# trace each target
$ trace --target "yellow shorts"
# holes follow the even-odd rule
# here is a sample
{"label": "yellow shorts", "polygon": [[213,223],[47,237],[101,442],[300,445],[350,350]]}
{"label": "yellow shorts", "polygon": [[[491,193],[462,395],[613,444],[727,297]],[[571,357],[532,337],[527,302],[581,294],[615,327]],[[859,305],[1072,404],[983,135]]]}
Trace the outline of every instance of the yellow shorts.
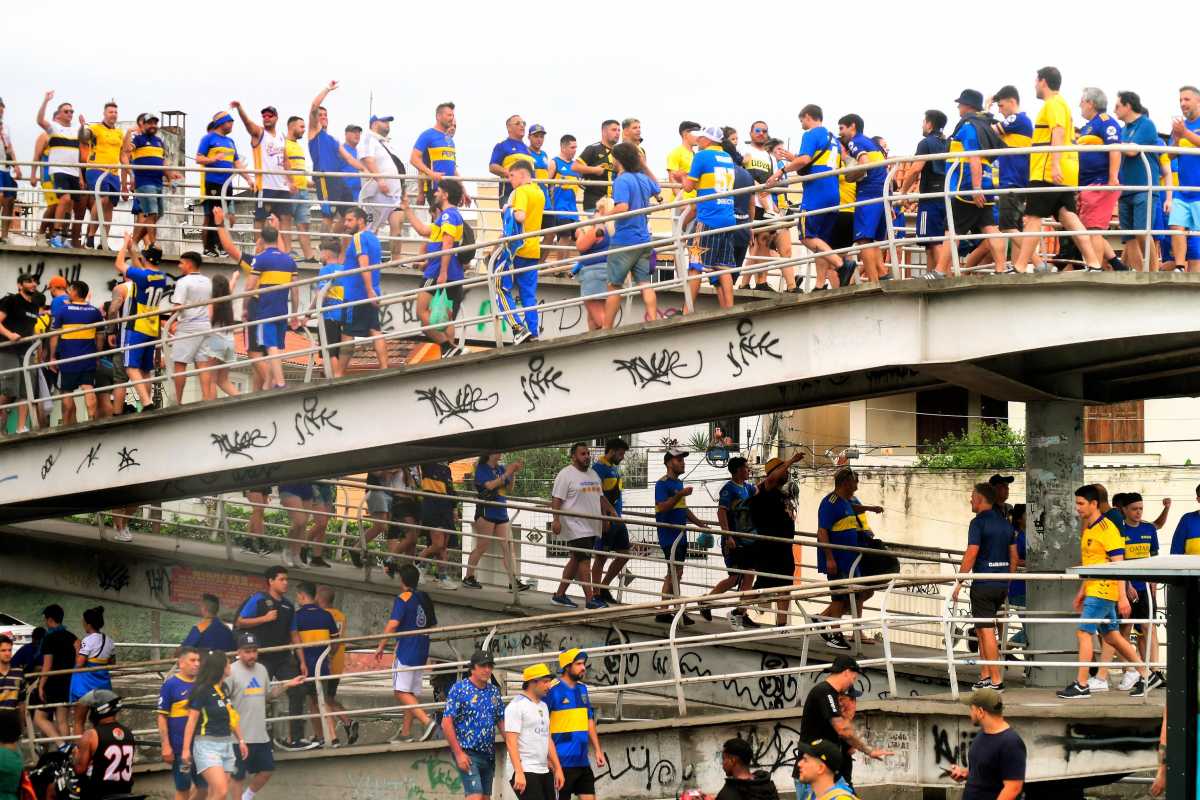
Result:
{"label": "yellow shorts", "polygon": [[43,181],[41,184],[45,205],[48,207],[55,206],[58,201],[57,195],[53,190],[53,185],[52,181]]}

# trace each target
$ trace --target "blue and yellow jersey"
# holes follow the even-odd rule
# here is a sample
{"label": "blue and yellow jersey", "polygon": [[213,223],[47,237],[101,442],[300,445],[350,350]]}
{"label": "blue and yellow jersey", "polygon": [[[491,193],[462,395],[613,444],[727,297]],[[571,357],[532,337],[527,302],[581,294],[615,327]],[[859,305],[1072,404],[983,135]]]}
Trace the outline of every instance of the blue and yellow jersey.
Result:
{"label": "blue and yellow jersey", "polygon": [[[718,145],[712,145],[695,153],[687,176],[695,182],[697,199],[712,195],[731,191],[734,187],[735,173],[733,159]],[[696,219],[709,229],[732,226],[735,222],[733,197],[726,197],[709,200],[702,200],[696,204]]]}
{"label": "blue and yellow jersey", "polygon": [[313,603],[300,606],[297,610],[294,621],[296,631],[301,643],[314,646],[304,647],[302,651],[309,676],[330,674],[330,654],[321,665],[321,672],[317,672],[317,663],[321,655],[326,649],[330,640],[338,637],[339,631],[338,623],[330,612]]}
{"label": "blue and yellow jersey", "polygon": [[[511,204],[513,211],[524,211],[525,218],[520,227],[524,233],[541,229],[546,200],[541,190],[536,184],[528,183],[513,190],[511,198]],[[541,235],[526,237],[514,253],[515,257],[538,259],[541,254]]]}
{"label": "blue and yellow jersey", "polygon": [[553,160],[556,172],[556,178],[566,180],[566,183],[551,185],[551,200],[549,208],[556,212],[568,211],[573,212],[578,211],[578,201],[577,192],[581,186],[577,181],[578,175],[574,167],[574,162],[555,156]]}
{"label": "blue and yellow jersey", "polygon": [[194,686],[194,681],[186,678],[178,673],[165,680],[161,688],[156,709],[157,713],[167,717],[168,739],[173,749],[178,753],[182,748],[188,713],[188,699]]}
{"label": "blue and yellow jersey", "polygon": [[344,269],[343,265],[336,262],[321,265],[318,276],[326,280],[320,280],[316,283],[317,291],[328,286],[322,302],[322,315],[326,318],[339,321],[343,320],[343,310],[337,307],[345,301],[345,290],[341,283],[329,276]]}
{"label": "blue and yellow jersey", "polygon": [[601,480],[601,489],[603,494],[619,515],[623,508],[623,477],[620,470],[620,466],[612,464],[605,456],[601,456],[592,464],[592,468],[597,474]]}
{"label": "blue and yellow jersey", "polygon": [[[1200,187],[1200,150],[1195,154],[1188,153],[1175,158],[1174,170],[1177,181],[1176,185],[1186,187]],[[1176,199],[1192,202],[1200,199],[1200,189],[1194,188],[1190,191],[1186,189],[1176,194]],[[1189,131],[1200,134],[1200,117],[1193,120],[1185,120],[1185,125]],[[1181,148],[1196,149],[1197,146],[1183,137],[1179,137],[1173,144]]]}
{"label": "blue and yellow jersey", "polygon": [[252,319],[266,319],[288,313],[289,299],[287,285],[295,280],[297,268],[295,260],[290,254],[284,253],[274,247],[270,247],[256,255],[252,261],[251,273],[258,276],[258,288],[279,287],[275,290],[259,294],[250,315]]}
{"label": "blue and yellow jersey", "polygon": [[560,763],[563,768],[589,766],[588,756],[589,742],[589,723],[596,716],[590,702],[586,685],[577,682],[574,687],[568,687],[564,681],[558,680],[552,684],[545,698],[550,714],[550,731]]}
{"label": "blue and yellow jersey", "polygon": [[[394,600],[391,614],[389,619],[398,623],[397,632],[420,630],[433,626],[435,622],[430,616],[427,610],[432,604],[424,592],[410,590],[399,594]],[[423,666],[428,662],[430,643],[428,635],[397,637],[395,649],[395,659],[399,664],[407,666]]]}
{"label": "blue and yellow jersey", "polygon": [[[1060,127],[1064,130],[1063,146],[1074,143],[1074,128],[1070,109],[1064,98],[1060,94],[1056,94],[1044,102],[1036,119],[1031,142],[1032,146],[1050,146],[1054,129]],[[1034,153],[1030,158],[1030,181],[1052,182],[1051,153]],[[1079,160],[1077,152],[1061,152],[1059,162],[1063,181],[1062,186],[1076,186],[1079,182]]]}
{"label": "blue and yellow jersey", "polygon": [[304,174],[290,175],[289,177],[293,186],[302,191],[309,187],[309,180],[307,159],[303,147],[299,141],[288,138],[285,141],[285,158],[286,168],[291,171],[298,171]]}
{"label": "blue and yellow jersey", "polygon": [[[163,167],[165,163],[165,151],[163,142],[160,137],[139,133],[131,138],[132,149],[130,162],[133,167]],[[159,169],[135,169],[133,173],[134,187],[153,186],[161,186],[164,179],[163,171]]]}
{"label": "blue and yellow jersey", "polygon": [[[1098,113],[1080,127],[1076,141],[1081,145],[1119,144],[1121,140],[1121,124],[1107,113]],[[1105,152],[1079,153],[1079,182],[1081,186],[1107,183],[1109,168],[1109,153]]]}
{"label": "blue and yellow jersey", "polygon": [[[1101,516],[1095,523],[1084,530],[1081,539],[1081,566],[1090,566],[1106,563],[1110,556],[1125,555],[1125,542],[1117,528],[1108,518]],[[1088,580],[1086,583],[1085,596],[1114,601],[1118,600],[1116,582],[1112,580]]]}
{"label": "blue and yellow jersey", "polygon": [[[833,134],[823,126],[818,126],[805,131],[796,157],[808,156],[811,160],[808,166],[800,172],[805,175],[816,176],[838,168],[840,161],[840,150]],[[801,201],[801,207],[806,210],[817,210],[839,205],[839,186],[844,180],[836,180],[831,176],[806,181],[802,184],[803,190]]]}
{"label": "blue and yellow jersey", "polygon": [[453,138],[446,133],[436,128],[430,128],[421,133],[414,144],[413,148],[419,151],[424,161],[432,170],[448,176],[457,175],[455,144]]}
{"label": "blue and yellow jersey", "polygon": [[[453,205],[440,212],[432,224],[426,251],[431,256],[427,262],[424,275],[427,279],[436,278],[440,272],[441,256],[433,255],[443,250],[443,238],[450,235],[453,248],[462,245],[464,234],[464,222],[459,209]],[[450,281],[461,280],[464,276],[457,254],[451,254],[447,276]]]}
{"label": "blue and yellow jersey", "polygon": [[[972,123],[964,120],[951,135],[948,144],[948,152],[952,154],[963,154],[959,157],[951,158],[946,171],[945,186],[948,191],[970,191],[977,188],[988,190],[995,188],[992,171],[992,158],[980,156],[981,166],[981,187],[974,187],[969,154],[982,149],[978,131]],[[971,203],[973,198],[968,195],[957,195],[953,199],[960,202]],[[995,201],[995,195],[988,195],[984,198],[989,204]]]}
{"label": "blue and yellow jersey", "polygon": [[[135,289],[132,313],[139,314],[158,311],[160,303],[167,290],[166,274],[156,269],[151,268],[129,267],[126,274]],[[160,330],[160,319],[158,315],[154,315],[138,318],[128,325],[128,329],[150,338],[158,338]]]}
{"label": "blue and yellow jersey", "polygon": [[[65,359],[97,353],[97,334],[101,329],[97,327],[84,327],[105,321],[104,316],[97,307],[84,303],[67,303],[54,313],[50,330],[60,332],[55,358]],[[59,371],[67,373],[78,373],[95,371],[98,361],[93,358],[59,364]]]}
{"label": "blue and yellow jersey", "polygon": [[[1136,527],[1123,523],[1119,528],[1125,543],[1125,560],[1137,560],[1159,555],[1159,545],[1157,529],[1152,523],[1142,521]],[[1141,593],[1146,589],[1146,581],[1131,580],[1132,587]]]}
{"label": "blue and yellow jersey", "polygon": [[[818,511],[818,528],[827,531],[830,543],[847,546],[857,546],[861,544],[862,522],[854,510],[853,501],[843,498],[833,491],[821,501]],[[817,561],[819,571],[823,573],[827,572],[827,556],[831,551],[839,566],[840,577],[848,577],[848,568],[858,556],[857,552],[842,550],[823,550],[819,555]]]}
{"label": "blue and yellow jersey", "polygon": [[[882,162],[885,158],[884,154],[878,145],[861,133],[857,133],[845,146],[846,150],[852,161],[857,163],[864,156],[868,165]],[[856,182],[856,195],[859,200],[863,200],[882,197],[884,185],[886,178],[886,169],[882,167],[875,167],[867,170],[866,175]]]}
{"label": "blue and yellow jersey", "polygon": [[[1003,155],[997,158],[999,173],[999,184],[1001,188],[1022,188],[1028,186],[1030,168],[1028,154]],[[1033,123],[1023,111],[1008,116],[997,125],[997,129],[1006,146],[1013,148],[1024,148],[1032,145]]]}
{"label": "blue and yellow jersey", "polygon": [[232,138],[210,131],[201,140],[197,149],[197,155],[217,159],[212,163],[208,164],[204,173],[204,186],[220,187],[232,177],[232,172],[217,172],[209,173],[206,169],[233,169],[238,158],[236,146]]}
{"label": "blue and yellow jersey", "polygon": [[53,206],[57,204],[57,195],[53,190],[53,181],[48,166],[48,157],[49,147],[47,138],[47,144],[43,146],[38,158],[40,165],[40,185],[43,191],[44,202],[46,206]]}
{"label": "blue and yellow jersey", "polygon": [[1173,555],[1200,555],[1200,511],[1193,511],[1183,514],[1179,521],[1172,537],[1170,552]]}
{"label": "blue and yellow jersey", "polygon": [[[343,262],[343,269],[355,269],[359,267],[359,254],[366,254],[369,264],[379,264],[382,260],[382,249],[378,237],[370,231],[359,231],[353,235],[347,244]],[[351,301],[365,299],[367,295],[363,276],[368,274],[377,297],[381,292],[379,269],[338,277],[337,281],[343,286],[345,301]]]}
{"label": "blue and yellow jersey", "polygon": [[[531,150],[531,155],[533,159],[534,171],[534,178],[538,181],[546,181],[549,177],[549,156],[544,150],[535,152]],[[539,183],[538,186],[542,190],[546,200],[546,206],[549,207],[551,199],[550,185],[546,183]]]}
{"label": "blue and yellow jersey", "polygon": [[[124,143],[125,133],[122,129],[115,127],[109,127],[102,123],[93,123],[89,127],[93,139],[90,150],[89,163],[112,165],[119,164],[121,151]],[[117,170],[114,166],[104,170],[111,174],[116,174]]]}
{"label": "blue and yellow jersey", "polygon": [[509,138],[497,143],[493,149],[489,163],[500,166],[506,170],[519,161],[525,161],[531,165],[535,164],[534,158],[529,148],[523,141]]}

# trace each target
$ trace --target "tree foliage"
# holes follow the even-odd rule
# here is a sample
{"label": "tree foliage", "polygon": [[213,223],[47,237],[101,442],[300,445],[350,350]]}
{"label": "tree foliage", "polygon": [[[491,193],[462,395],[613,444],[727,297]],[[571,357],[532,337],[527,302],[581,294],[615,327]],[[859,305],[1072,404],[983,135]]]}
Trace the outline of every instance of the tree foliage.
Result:
{"label": "tree foliage", "polygon": [[918,466],[929,469],[992,470],[1015,470],[1024,468],[1025,458],[1025,439],[1005,423],[990,424],[981,423],[976,430],[957,435],[949,434],[933,445],[925,447],[918,457]]}

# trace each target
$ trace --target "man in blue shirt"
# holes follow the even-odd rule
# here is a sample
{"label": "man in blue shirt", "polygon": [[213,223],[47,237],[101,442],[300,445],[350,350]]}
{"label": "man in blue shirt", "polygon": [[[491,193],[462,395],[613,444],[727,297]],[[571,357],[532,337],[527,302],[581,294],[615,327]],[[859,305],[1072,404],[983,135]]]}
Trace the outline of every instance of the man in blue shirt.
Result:
{"label": "man in blue shirt", "polygon": [[[388,367],[387,343],[382,337],[378,298],[381,294],[380,269],[374,269],[343,275],[336,279],[343,288],[344,303],[349,304],[365,300],[344,309],[343,334],[352,338],[375,337],[372,342],[380,370]],[[346,245],[343,267],[346,271],[382,263],[382,249],[378,237],[370,230],[366,212],[361,207],[355,206],[346,212],[343,224],[344,230],[351,236]],[[353,346],[344,346],[338,353],[344,375],[354,351]]]}
{"label": "man in blue shirt", "polygon": [[300,328],[307,317],[300,315],[288,316],[290,298],[290,309],[294,315],[300,310],[299,288],[295,283],[297,266],[293,257],[279,248],[279,230],[269,222],[264,222],[259,235],[267,247],[254,256],[245,286],[246,290],[268,289],[255,297],[255,303],[244,303],[245,322],[253,323],[247,329],[247,350],[253,356],[269,356],[254,363],[256,389],[266,388],[273,389],[287,387],[283,376],[282,355],[286,350],[286,330]]}
{"label": "man in blue shirt", "polygon": [[884,273],[881,250],[872,244],[886,239],[886,225],[882,199],[887,170],[882,166],[869,167],[886,159],[881,147],[863,134],[864,122],[858,114],[848,114],[839,119],[839,134],[845,160],[866,167],[862,170],[845,174],[845,180],[856,184],[856,203],[865,203],[854,207],[853,237],[855,245],[863,246],[861,253],[863,273],[869,281],[879,281]]}
{"label": "man in blue shirt", "polygon": [[[313,172],[354,172],[354,167],[346,162],[342,152],[342,146],[328,131],[328,111],[322,104],[328,94],[338,88],[338,81],[332,81],[316,95],[311,104],[307,132],[308,146]],[[326,231],[332,231],[338,226],[345,211],[357,196],[358,187],[351,187],[346,179],[330,175],[314,175],[317,196],[321,202],[321,215],[325,221]]]}
{"label": "man in blue shirt", "polygon": [[[52,312],[51,331],[55,334],[51,339],[50,348],[57,360],[72,359],[96,354],[104,345],[104,327],[95,326],[105,320],[100,310],[86,302],[90,292],[88,285],[76,279],[68,284],[67,301]],[[82,390],[89,420],[97,419],[97,400],[94,390],[97,366],[96,358],[61,361],[52,367],[58,372],[57,388],[62,398],[62,424],[73,424],[76,420],[75,391]]]}
{"label": "man in blue shirt", "polygon": [[1186,264],[1189,272],[1200,272],[1200,236],[1196,236],[1200,228],[1200,191],[1194,188],[1200,185],[1200,154],[1194,151],[1200,147],[1200,89],[1190,84],[1179,89],[1179,106],[1183,116],[1175,118],[1172,122],[1170,144],[1190,151],[1173,159],[1173,168],[1180,190],[1174,193],[1169,214],[1168,223],[1172,231],[1171,242],[1172,253],[1177,267]]}
{"label": "man in blue shirt", "polygon": [[[400,741],[427,741],[437,725],[423,709],[418,708],[424,670],[429,658],[430,639],[427,633],[397,637],[394,656],[393,689],[396,699],[402,704],[414,707],[405,711],[400,734]],[[391,614],[384,630],[385,634],[396,632],[411,633],[433,627],[437,621],[432,599],[425,592],[417,590],[421,573],[413,563],[404,563],[397,570],[401,591],[394,600]],[[415,740],[411,734],[411,727],[414,719],[425,728]],[[381,659],[388,640],[380,639],[376,649],[376,660]]]}
{"label": "man in blue shirt", "polygon": [[[988,620],[974,623],[981,661],[999,661],[995,619],[1004,607],[1009,586],[1008,575],[1015,571],[1018,558],[1013,529],[1007,520],[993,508],[997,502],[996,490],[989,482],[974,485],[970,500],[971,508],[976,515],[968,529],[968,543],[959,571],[963,573],[994,573],[1005,576],[1003,580],[972,579],[970,592],[971,617]],[[981,668],[981,679],[974,685],[973,689],[1004,689],[1003,675],[1000,666],[984,664]],[[957,582],[952,594],[952,602],[957,600],[962,584]]]}
{"label": "man in blue shirt", "polygon": [[[989,109],[994,102],[1001,120],[994,125],[994,129],[1008,148],[1024,148],[1030,146],[1034,130],[1033,122],[1020,108],[1020,94],[1013,85],[1004,85],[994,94],[992,100],[986,104]],[[1025,189],[1029,184],[1030,167],[1028,154],[999,156],[995,161],[999,171],[999,185],[1001,189]],[[1000,230],[1005,233],[1014,233],[1022,231],[1025,208],[1025,193],[1012,191],[999,196],[998,209],[998,222]],[[1042,269],[1043,261],[1035,252],[1032,257],[1035,269]],[[1019,240],[1013,239],[1014,249],[1019,250]]]}
{"label": "man in blue shirt", "polygon": [[507,138],[494,146],[489,163],[488,171],[500,178],[499,189],[499,203],[502,207],[507,201],[513,190],[508,181],[508,169],[518,161],[524,161],[533,166],[534,160],[529,148],[524,141],[526,124],[520,115],[512,115],[506,120]]}
{"label": "man in blue shirt", "polygon": [[[742,265],[735,263],[735,232],[720,229],[732,227],[735,223],[733,196],[726,196],[699,201],[696,205],[697,235],[692,244],[693,256],[697,250],[704,272],[724,271],[718,276],[717,293],[719,305],[724,309],[733,305],[733,269]],[[719,126],[709,126],[702,129],[697,137],[698,148],[683,184],[685,191],[695,191],[698,199],[729,192],[734,188],[735,174],[734,162],[721,146],[725,135]],[[693,304],[700,288],[699,277],[689,281]],[[706,235],[705,231],[718,231]]]}
{"label": "man in blue shirt", "polygon": [[[945,201],[942,197],[923,197],[918,200],[916,237],[930,240],[923,242],[927,264],[938,264],[943,244],[941,240],[946,231]],[[940,193],[944,190],[947,162],[942,160],[913,161],[913,168],[909,169],[900,190],[900,195],[908,195],[916,185],[921,195]],[[941,154],[947,152],[949,145],[944,133],[947,117],[941,110],[931,109],[925,112],[922,124],[922,138],[914,151],[917,156]]]}
{"label": "man in blue shirt", "polygon": [[[754,533],[749,500],[758,492],[758,485],[749,482],[749,468],[747,459],[739,456],[731,458],[727,464],[731,477],[722,487],[719,493],[717,514],[720,528],[724,530],[745,533]],[[735,588],[739,591],[749,591],[754,580],[753,541],[725,534],[722,538],[722,551],[726,567],[730,570],[729,574],[711,590],[711,594],[720,594]],[[744,607],[739,606],[730,613],[730,627],[758,628],[758,624],[751,619]]]}
{"label": "man in blue shirt", "polygon": [[215,650],[223,652],[231,652],[236,649],[233,633],[219,618],[220,600],[216,595],[206,593],[201,596],[200,607],[202,618],[191,630],[182,642],[183,646],[195,648],[202,651]]}
{"label": "man in blue shirt", "polygon": [[[1170,554],[1175,555],[1200,555],[1200,511],[1191,511],[1182,515],[1172,536]],[[1197,484],[1195,492],[1197,501],[1200,502],[1200,484]]]}
{"label": "man in blue shirt", "polygon": [[441,725],[453,761],[459,771],[465,800],[482,800],[491,796],[495,762],[494,741],[497,728],[503,730],[503,705],[500,692],[492,678],[494,658],[486,651],[476,651],[470,658],[468,676],[455,683],[449,690]]}
{"label": "man in blue shirt", "polygon": [[[430,209],[435,205],[434,193],[441,177],[457,176],[456,149],[451,131],[456,127],[455,112],[455,104],[451,102],[442,102],[435,108],[435,126],[427,129],[419,135],[413,146],[410,156],[410,164],[422,175],[429,179],[422,182],[422,190]],[[470,198],[464,195],[464,203],[469,205]]]}
{"label": "man in blue shirt", "polygon": [[[1119,204],[1119,225],[1122,230],[1143,231],[1149,229],[1151,204],[1146,186],[1159,184],[1160,168],[1156,154],[1128,150],[1123,152],[1119,173],[1120,185],[1133,188],[1122,192]],[[1154,123],[1150,120],[1138,94],[1130,91],[1118,92],[1115,114],[1125,127],[1121,132],[1121,143],[1154,146],[1161,144]],[[1144,250],[1147,245],[1147,234],[1123,234],[1122,241],[1133,244],[1125,247],[1125,259],[1132,270],[1157,270],[1157,256],[1155,250],[1151,248],[1149,265],[1144,263]]]}
{"label": "man in blue shirt", "polygon": [[[1144,502],[1141,494],[1134,492],[1121,495],[1122,520],[1118,528],[1125,542],[1125,561],[1131,561],[1159,555],[1158,529],[1154,523],[1144,521]],[[1154,591],[1154,584],[1141,580],[1130,579],[1126,584],[1130,605],[1130,619],[1151,619],[1151,596]],[[1136,647],[1142,660],[1148,661],[1157,650],[1157,643],[1153,625],[1137,623],[1138,637]],[[1127,668],[1119,688],[1122,692],[1131,690],[1139,677],[1135,669]],[[1098,670],[1094,680],[1089,678],[1089,688],[1094,692],[1097,687],[1092,685],[1092,680],[1103,684],[1101,691],[1108,689],[1108,668],[1103,667]],[[1113,657],[1116,651],[1105,642],[1100,660],[1107,664]],[[1122,623],[1120,627],[1121,635],[1129,639],[1136,623]]]}
{"label": "man in blue shirt", "polygon": [[[612,188],[613,209],[610,213],[616,214],[648,208],[651,198],[661,191],[659,185],[644,172],[641,154],[632,144],[619,143],[611,151],[618,173]],[[607,258],[608,287],[611,292],[622,288],[627,278],[632,275],[632,282],[643,287],[641,293],[647,322],[657,318],[656,293],[651,287],[650,251],[648,247],[609,254]],[[615,249],[649,244],[650,238],[647,215],[637,215],[616,221],[609,249]],[[610,295],[605,300],[604,329],[611,329],[624,299],[618,295]]]}
{"label": "man in blue shirt", "polygon": [[[1118,186],[1121,154],[1114,150],[1106,152],[1080,152],[1079,157],[1079,184],[1081,188],[1078,203],[1080,220],[1088,230],[1108,232],[1121,193],[1101,188]],[[1076,142],[1081,145],[1108,145],[1121,143],[1121,126],[1117,119],[1107,113],[1107,95],[1098,87],[1084,87],[1079,107],[1086,122],[1079,129]],[[1127,269],[1119,259],[1113,264],[1116,255],[1101,232],[1092,236],[1093,247],[1103,254],[1104,260],[1118,270]]]}
{"label": "man in blue shirt", "polygon": [[[999,233],[995,210],[996,196],[983,193],[994,188],[992,157],[967,154],[1000,148],[1004,145],[991,127],[991,117],[982,113],[983,98],[979,90],[967,89],[962,91],[956,101],[961,118],[949,138],[949,153],[963,153],[962,157],[951,159],[946,167],[945,184],[947,191],[956,192],[950,202],[956,236],[982,235],[987,236]],[[989,247],[996,274],[1012,271],[1005,267],[1005,247],[999,237],[982,240]],[[953,254],[948,246],[941,250],[937,271],[944,275],[949,271]]]}
{"label": "man in blue shirt", "polygon": [[[662,599],[678,596],[683,564],[687,555],[689,537],[687,532],[676,527],[665,527],[662,525],[677,526],[689,524],[702,527],[708,527],[707,523],[697,518],[687,507],[686,498],[692,494],[692,487],[685,487],[680,478],[686,469],[686,457],[690,454],[673,446],[664,453],[665,474],[655,482],[655,520],[661,524],[657,529],[659,545],[668,564],[662,587]],[[655,620],[660,623],[670,624],[674,616],[673,611],[665,611],[656,615]],[[682,622],[688,626],[695,623],[685,614]]]}

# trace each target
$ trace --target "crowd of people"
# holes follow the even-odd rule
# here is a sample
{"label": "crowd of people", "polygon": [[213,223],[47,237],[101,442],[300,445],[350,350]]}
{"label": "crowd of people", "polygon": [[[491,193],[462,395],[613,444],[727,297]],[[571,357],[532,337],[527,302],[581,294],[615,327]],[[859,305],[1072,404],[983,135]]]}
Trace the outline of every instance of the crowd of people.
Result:
{"label": "crowd of people", "polygon": [[[245,352],[255,360],[253,389],[280,387],[288,331],[323,325],[335,377],[346,373],[357,339],[369,339],[381,369],[390,363],[380,313],[380,269],[406,224],[426,241],[423,285],[415,307],[426,336],[445,356],[458,353],[454,325],[475,251],[475,235],[460,210],[474,201],[459,176],[454,103],[438,104],[433,126],[418,135],[407,157],[392,143],[392,115],[372,115],[366,127],[351,123],[335,138],[324,103],[336,81],[314,96],[306,117],[292,115],[284,125],[275,106],[264,106],[256,120],[238,100],[213,116],[193,158],[202,168],[203,248],[180,255],[178,282],[163,272],[156,236],[164,186],[181,177],[166,166],[157,115],[142,113],[129,131],[118,127],[116,102],[106,103],[101,121],[88,124],[64,101],[47,117],[54,92],[48,92],[36,118],[43,131],[27,180],[46,191],[49,244],[105,247],[96,231],[129,196],[138,223],[123,243],[117,261],[133,261],[99,317],[87,284],[39,290],[21,285],[0,307],[0,371],[18,368],[33,333],[64,333],[40,344],[43,367],[32,384],[41,408],[61,393],[63,422],[75,420],[74,395],[81,393],[91,418],[122,412],[125,389],[103,392],[105,385],[150,379],[168,357],[176,374],[174,392],[181,399],[188,369],[196,368],[204,400],[235,392],[227,372],[234,360],[234,310],[221,301],[245,275],[244,290],[263,292],[241,306],[240,322],[248,323]],[[898,200],[892,230],[904,235],[909,214],[932,280],[948,276],[955,255],[945,237],[951,221],[962,265],[1006,274],[1049,269],[1037,245],[1046,218],[1070,234],[1052,261],[1061,269],[1200,271],[1200,189],[1200,155],[1144,155],[1138,150],[972,156],[1013,147],[1080,144],[1200,146],[1200,91],[1190,85],[1179,88],[1180,116],[1161,134],[1135,92],[1118,92],[1111,114],[1105,91],[1086,86],[1078,105],[1083,123],[1077,127],[1056,67],[1038,69],[1033,88],[1042,105],[1033,121],[1021,108],[1021,90],[1006,84],[990,95],[968,88],[956,97],[954,119],[936,108],[925,111],[917,156],[949,155],[948,160],[917,160],[888,172],[886,139],[868,134],[861,114],[840,115],[834,134],[821,106],[807,104],[798,112],[803,135],[792,153],[761,119],[751,123],[746,142],[733,127],[680,122],[680,144],[668,154],[663,181],[679,187],[671,199],[696,199],[678,221],[689,238],[690,291],[710,282],[722,307],[732,305],[735,285],[771,289],[761,266],[776,260],[784,289],[802,291],[792,259],[793,237],[814,255],[814,290],[892,278],[882,245],[889,238],[884,193],[920,196]],[[626,216],[665,199],[661,183],[648,163],[637,118],[603,121],[599,140],[579,151],[575,135],[560,135],[558,155],[546,150],[547,129],[513,114],[487,166],[499,183],[503,241],[494,260],[499,309],[517,342],[539,338],[538,277],[545,264],[579,253],[569,270],[579,281],[590,330],[614,326],[623,286],[639,287],[647,321],[658,317],[653,281],[658,255],[646,215]],[[232,241],[233,196],[253,205],[254,253]],[[298,261],[319,264],[323,275],[305,306],[295,285]],[[0,165],[0,190],[7,227],[21,169]],[[29,392],[19,372],[0,373],[0,404],[21,399]],[[233,276],[211,280],[198,272],[204,260],[222,255],[240,264]],[[166,298],[182,308],[168,330],[152,314]],[[154,408],[153,383],[134,383],[137,408]],[[253,172],[231,136],[239,122],[249,138]],[[1105,240],[1115,214],[1126,245],[1120,254]],[[86,326],[135,313],[148,316],[107,330]],[[314,250],[310,221],[317,208],[323,238]],[[14,158],[0,106],[0,132],[9,160]],[[240,175],[249,188],[231,196],[232,181]],[[546,229],[573,223],[573,231],[542,233]],[[948,221],[944,190],[954,192]],[[125,352],[95,357],[110,346]],[[1148,199],[1147,184],[1161,188]]]}

